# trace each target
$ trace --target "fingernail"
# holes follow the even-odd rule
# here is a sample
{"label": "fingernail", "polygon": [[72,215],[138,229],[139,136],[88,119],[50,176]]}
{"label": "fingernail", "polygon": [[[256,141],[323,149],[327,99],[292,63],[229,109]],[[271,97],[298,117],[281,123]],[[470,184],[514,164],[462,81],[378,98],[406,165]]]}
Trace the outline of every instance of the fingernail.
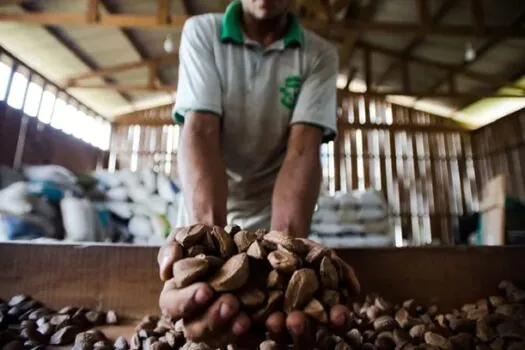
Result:
{"label": "fingernail", "polygon": [[240,335],[246,331],[247,330],[247,326],[246,322],[236,321],[238,322],[235,322],[232,328],[232,332],[236,335]]}
{"label": "fingernail", "polygon": [[195,294],[194,298],[195,302],[199,304],[203,304],[207,302],[211,298],[211,294],[209,290],[207,288],[203,287],[200,287]]}
{"label": "fingernail", "polygon": [[220,307],[220,314],[221,318],[226,319],[232,316],[232,315],[234,311],[232,307],[228,304],[226,303],[222,303]]}
{"label": "fingernail", "polygon": [[169,264],[171,260],[171,257],[169,255],[165,255],[167,256],[164,256],[161,262],[161,268],[166,268]]}
{"label": "fingernail", "polygon": [[296,335],[301,335],[303,333],[304,329],[304,325],[301,323],[299,323],[291,326],[292,332]]}

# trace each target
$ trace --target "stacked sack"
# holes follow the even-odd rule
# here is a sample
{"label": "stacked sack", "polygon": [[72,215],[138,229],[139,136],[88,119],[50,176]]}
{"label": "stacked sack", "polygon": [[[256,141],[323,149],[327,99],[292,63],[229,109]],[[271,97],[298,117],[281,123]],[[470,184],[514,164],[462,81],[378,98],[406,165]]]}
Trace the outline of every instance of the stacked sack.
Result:
{"label": "stacked sack", "polygon": [[162,243],[169,233],[172,227],[176,227],[176,219],[178,211],[179,189],[165,174],[156,172],[151,169],[145,169],[139,172],[132,172],[128,170],[124,170],[114,173],[103,171],[96,172],[95,176],[99,181],[106,198],[104,205],[117,223],[121,230],[126,229],[135,244],[157,245]]}
{"label": "stacked sack", "polygon": [[351,191],[350,193],[338,193],[333,196],[321,195],[312,221],[313,238],[328,246],[336,247],[353,246],[385,246],[392,245],[394,241],[393,232],[387,203],[381,192],[373,189]]}
{"label": "stacked sack", "polygon": [[162,243],[172,227],[176,225],[175,220],[177,216],[178,188],[166,175],[147,169],[135,174],[126,170],[113,173],[100,171],[87,175],[76,175],[62,167],[54,165],[26,166],[19,172],[5,167],[0,167],[0,239],[8,240],[25,239],[46,239],[82,242],[120,242],[140,244],[157,245]]}

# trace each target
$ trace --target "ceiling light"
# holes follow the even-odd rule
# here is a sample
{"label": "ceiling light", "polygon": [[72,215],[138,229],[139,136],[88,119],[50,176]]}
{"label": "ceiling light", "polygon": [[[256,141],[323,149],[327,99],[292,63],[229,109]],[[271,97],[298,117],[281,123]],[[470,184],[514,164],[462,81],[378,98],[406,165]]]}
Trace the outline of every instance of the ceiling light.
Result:
{"label": "ceiling light", "polygon": [[471,62],[475,60],[476,58],[476,52],[473,46],[472,42],[467,42],[465,54],[465,58],[464,56],[466,62]]}
{"label": "ceiling light", "polygon": [[174,45],[173,41],[171,37],[171,35],[167,35],[167,36],[164,42],[164,50],[168,53],[172,53],[174,49]]}

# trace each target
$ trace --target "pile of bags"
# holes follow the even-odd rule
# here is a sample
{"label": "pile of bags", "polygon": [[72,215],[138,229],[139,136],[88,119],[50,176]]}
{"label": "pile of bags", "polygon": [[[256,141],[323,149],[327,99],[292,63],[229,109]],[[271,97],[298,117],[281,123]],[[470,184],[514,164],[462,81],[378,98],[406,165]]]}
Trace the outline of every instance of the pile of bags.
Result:
{"label": "pile of bags", "polygon": [[389,215],[388,205],[382,193],[373,189],[351,191],[347,193],[338,193],[332,196],[326,195],[321,195],[318,201],[316,210],[312,220],[312,234],[314,239],[328,246],[335,247],[366,246],[388,246],[394,244],[394,234]]}
{"label": "pile of bags", "polygon": [[171,227],[175,227],[178,209],[179,189],[165,174],[148,169],[135,173],[125,170],[112,173],[100,171],[87,175],[76,175],[62,167],[54,165],[26,166],[19,172],[4,166],[0,167],[0,239],[7,240],[27,239],[99,242],[120,242],[153,245],[161,244],[170,231]]}

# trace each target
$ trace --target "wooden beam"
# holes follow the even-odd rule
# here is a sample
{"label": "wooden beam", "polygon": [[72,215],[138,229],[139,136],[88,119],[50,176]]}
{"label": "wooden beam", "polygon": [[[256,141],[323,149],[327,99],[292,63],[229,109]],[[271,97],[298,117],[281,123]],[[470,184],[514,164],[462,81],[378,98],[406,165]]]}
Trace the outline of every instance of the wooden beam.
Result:
{"label": "wooden beam", "polygon": [[176,91],[176,86],[156,85],[153,86],[137,84],[91,84],[81,85],[77,83],[73,83],[72,85],[68,86],[68,88],[94,89],[103,89],[119,91],[159,91],[172,92]]}
{"label": "wooden beam", "polygon": [[[468,71],[468,67],[472,64],[480,59],[495,46],[508,37],[504,35],[500,35],[492,38],[483,44],[476,52],[476,56],[474,60],[470,61],[466,61],[458,66],[454,66],[449,72],[449,73],[439,80],[424,93],[427,95],[433,92],[441,86],[441,85],[449,80],[450,75],[456,74],[458,73],[463,74]],[[523,21],[525,21],[525,10],[510,24],[510,29],[520,28]],[[503,85],[508,85],[506,84],[500,84]]]}
{"label": "wooden beam", "polygon": [[428,132],[456,132],[467,133],[471,131],[465,127],[460,126],[436,125],[430,125],[404,124],[384,124],[366,123],[362,124],[356,123],[340,122],[338,127],[344,130],[384,130],[397,131]]}
{"label": "wooden beam", "polygon": [[482,34],[484,32],[485,26],[484,12],[483,1],[479,0],[470,0],[471,14],[475,29],[478,34]]}
{"label": "wooden beam", "polygon": [[170,0],[157,0],[157,24],[168,24],[170,21]]}
{"label": "wooden beam", "polygon": [[509,87],[525,91],[525,88],[518,86],[514,82],[504,79],[497,75],[487,74],[464,69],[455,65],[444,63],[440,61],[437,61],[423,57],[411,55],[405,55],[400,52],[384,47],[362,42],[358,45],[394,58],[398,60],[407,60],[415,62],[441,70],[445,70],[451,72],[454,74],[461,74],[469,77],[475,80],[481,81],[497,87]]}
{"label": "wooden beam", "polygon": [[372,65],[373,64],[371,50],[370,50],[366,48],[363,51],[363,65],[365,69],[365,80],[366,88],[367,92],[371,92],[373,89]]}
{"label": "wooden beam", "polygon": [[457,91],[456,81],[455,76],[454,74],[450,74],[449,77],[449,83],[448,81],[449,87],[449,92],[452,93],[456,93]]}
{"label": "wooden beam", "polygon": [[100,76],[103,76],[115,73],[148,66],[152,64],[158,65],[161,64],[171,63],[175,64],[178,60],[178,53],[172,53],[168,54],[154,58],[149,59],[136,62],[121,64],[108,67],[101,68],[93,71],[72,76],[69,77],[65,80],[71,83],[72,82],[87,79]]}
{"label": "wooden beam", "polygon": [[420,22],[422,26],[426,28],[430,27],[431,23],[431,18],[428,7],[427,0],[415,0],[416,6],[418,9]]}
{"label": "wooden beam", "polygon": [[[431,20],[433,25],[439,23],[453,7],[456,0],[448,0],[436,13]],[[407,45],[403,51],[403,55],[410,55],[415,48],[423,43],[425,39],[425,36],[418,35]],[[397,68],[400,61],[398,60],[393,60],[378,80],[376,85],[381,86],[386,79],[395,68]]]}
{"label": "wooden beam", "polygon": [[[190,17],[183,15],[172,15],[170,23],[158,24],[156,15],[114,14],[101,14],[95,22],[89,23],[85,14],[56,12],[36,13],[18,13],[0,12],[0,21],[6,21],[46,25],[64,26],[89,25],[119,27],[159,29],[174,28],[181,29],[185,22]],[[436,35],[452,37],[480,36],[471,25],[447,25],[433,26],[427,29],[418,23],[406,23],[391,21],[368,22],[357,20],[347,20],[343,22],[335,22],[330,24],[329,28],[326,28],[326,21],[312,20],[301,20],[302,24],[309,28],[328,31],[331,35],[342,37],[357,31],[376,33],[430,35]],[[509,38],[525,38],[525,27],[510,28],[501,25],[486,27],[481,36],[484,37],[505,36]]]}
{"label": "wooden beam", "polygon": [[408,61],[403,61],[402,64],[402,80],[403,90],[409,92],[411,92],[411,86],[410,73],[410,69]]}
{"label": "wooden beam", "polygon": [[89,23],[93,23],[97,21],[98,15],[98,10],[99,0],[89,0],[88,5],[86,16],[86,21]]}
{"label": "wooden beam", "polygon": [[[362,31],[356,31],[348,35],[347,35],[343,42],[342,51],[340,59],[340,65],[342,70],[346,70],[349,65],[355,49],[357,43],[361,37],[363,33]],[[361,19],[368,22],[372,19],[377,9],[379,2],[378,0],[372,0],[364,10],[359,14]]]}
{"label": "wooden beam", "polygon": [[503,94],[491,93],[487,94],[482,93],[462,92],[457,91],[455,92],[431,92],[433,93],[400,90],[382,91],[360,92],[350,92],[340,89],[337,93],[344,97],[345,95],[354,96],[379,97],[392,96],[400,96],[419,97],[423,96],[435,98],[449,98],[453,99],[472,98],[514,98],[525,99],[525,94]]}
{"label": "wooden beam", "polygon": [[156,64],[153,63],[149,63],[148,66],[148,80],[147,85],[151,87],[155,87],[155,83],[157,72],[157,68]]}
{"label": "wooden beam", "polygon": [[347,81],[345,85],[344,90],[348,90],[350,86],[351,83],[355,77],[355,76],[357,73],[357,69],[356,67],[352,67],[347,77]]}

